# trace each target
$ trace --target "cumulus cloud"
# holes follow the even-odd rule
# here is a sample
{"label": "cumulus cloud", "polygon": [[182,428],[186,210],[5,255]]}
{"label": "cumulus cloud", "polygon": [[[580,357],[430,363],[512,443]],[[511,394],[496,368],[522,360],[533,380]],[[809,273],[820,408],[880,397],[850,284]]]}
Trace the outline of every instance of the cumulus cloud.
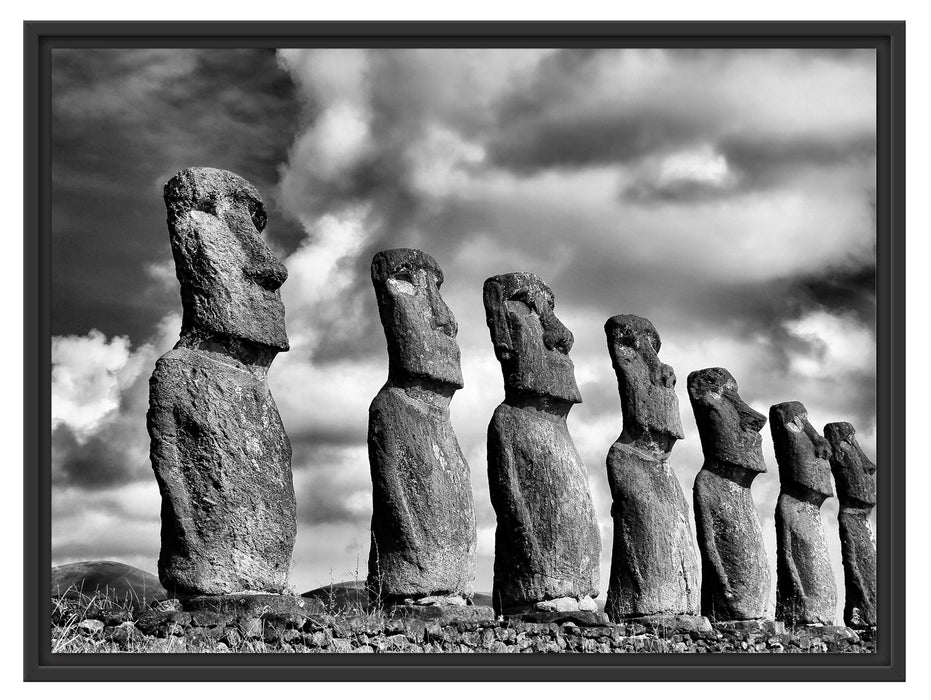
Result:
{"label": "cumulus cloud", "polygon": [[181,315],[171,314],[161,322],[152,341],[133,350],[125,337],[107,338],[96,329],[83,336],[52,337],[52,467],[53,485],[78,486],[90,489],[103,489],[151,477],[148,459],[148,441],[145,418],[148,405],[148,380],[158,356],[168,349],[177,338]]}
{"label": "cumulus cloud", "polygon": [[[733,372],[745,400],[765,414],[774,402],[801,400],[817,429],[832,420],[851,420],[868,455],[875,451],[875,57],[869,51],[748,50],[286,50],[277,52],[278,77],[268,75],[268,56],[237,55],[231,72],[203,56],[121,56],[119,82],[137,101],[124,108],[104,94],[107,85],[79,87],[101,97],[107,125],[125,138],[147,113],[164,114],[166,89],[178,105],[191,101],[196,134],[214,117],[217,136],[198,146],[206,161],[232,164],[274,203],[267,234],[290,271],[282,290],[292,351],[278,356],[268,378],[292,442],[300,518],[293,579],[300,589],[365,574],[371,494],[365,441],[368,404],[388,375],[385,344],[368,273],[373,252],[390,247],[420,247],[434,256],[445,271],[444,298],[458,319],[465,386],[452,401],[452,420],[471,471],[479,530],[477,590],[490,588],[494,524],[486,477],[485,430],[504,389],[485,324],[480,290],[485,277],[513,270],[534,270],[555,289],[557,314],[576,335],[572,355],[584,401],[568,419],[589,476],[603,535],[602,592],[606,588],[611,549],[610,501],[603,459],[621,427],[620,406],[603,332],[605,318],[633,312],[653,320],[663,339],[662,357],[676,369],[685,437],[671,459],[687,497],[703,459],[684,384],[689,371],[719,365]],[[97,322],[58,347],[56,454],[71,455],[59,488],[77,488],[74,474],[84,474],[84,488],[127,482],[124,469],[96,453],[112,442],[142,465],[147,444],[138,409],[159,342],[132,332],[87,333]],[[148,285],[159,309],[178,308],[164,229],[158,244],[143,243],[134,273]],[[768,429],[763,431],[768,471],[753,484],[771,559],[775,557],[772,515],[779,484]],[[257,182],[238,109],[259,122],[268,110],[250,100],[249,89],[258,104],[269,94],[283,116],[261,132],[267,151]],[[826,528],[840,583],[835,506],[825,505]],[[80,101],[65,91],[62,123],[77,122]],[[153,225],[164,227],[158,192],[151,191]],[[112,328],[127,315],[97,306]],[[107,188],[132,201],[119,179],[107,177]],[[57,187],[66,188],[78,171],[65,169]],[[213,88],[201,99],[193,88],[209,80]],[[217,85],[248,84],[224,97]],[[241,67],[252,59],[262,78]]]}

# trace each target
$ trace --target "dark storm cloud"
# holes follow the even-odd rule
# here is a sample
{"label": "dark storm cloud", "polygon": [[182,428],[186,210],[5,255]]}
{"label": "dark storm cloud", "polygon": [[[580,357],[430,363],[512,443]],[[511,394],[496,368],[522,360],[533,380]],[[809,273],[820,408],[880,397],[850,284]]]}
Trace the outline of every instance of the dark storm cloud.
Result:
{"label": "dark storm cloud", "polygon": [[371,517],[371,489],[366,449],[363,443],[358,450],[347,450],[329,447],[318,447],[311,452],[309,458],[311,462],[309,469],[303,469],[308,463],[299,456],[295,460],[295,467],[301,471],[296,473],[295,486],[299,520],[310,525],[326,523],[362,523]]}
{"label": "dark storm cloud", "polygon": [[83,333],[95,326],[108,335],[126,334],[137,343],[143,341],[159,319],[179,301],[144,274],[147,264],[171,260],[161,191],[163,183],[179,169],[193,165],[207,165],[234,170],[254,182],[265,195],[269,209],[269,233],[275,243],[287,250],[293,248],[304,233],[272,199],[280,165],[300,124],[299,107],[288,73],[278,69],[273,50],[90,50],[55,49],[52,61],[52,334]]}
{"label": "dark storm cloud", "polygon": [[82,443],[77,440],[74,434],[67,425],[63,424],[54,428],[52,436],[52,449],[55,456],[53,460],[53,483],[57,485],[74,485],[89,489],[105,489],[138,479],[142,476],[150,476],[147,469],[144,473],[139,465],[127,463],[127,456],[120,445],[112,443],[113,431],[92,435]]}
{"label": "dark storm cloud", "polygon": [[[584,207],[558,206],[541,208],[501,196],[487,203],[453,189],[437,202],[424,194],[416,155],[436,125],[485,148],[481,164],[460,163],[459,170],[477,178],[495,171],[520,178],[549,173],[556,177],[596,166],[630,167],[634,178],[615,195],[643,208],[718,200],[730,204],[736,196],[791,191],[801,173],[869,168],[875,146],[874,127],[860,105],[835,127],[830,116],[811,106],[829,86],[818,77],[843,71],[833,81],[842,97],[847,84],[869,75],[871,52],[711,51],[560,51],[553,52],[483,92],[473,73],[438,52],[396,51],[363,53],[356,83],[341,72],[339,78],[354,85],[335,97],[316,55],[291,60],[291,70],[306,90],[313,117],[305,138],[331,136],[325,125],[328,109],[335,115],[343,107],[367,126],[369,137],[335,173],[320,167],[316,150],[301,159],[301,145],[295,147],[286,184],[290,201],[308,217],[365,205],[365,238],[358,253],[340,264],[351,272],[341,297],[356,300],[357,322],[336,328],[324,321],[312,352],[312,361],[326,363],[373,358],[384,353],[367,273],[371,256],[380,249],[400,246],[425,247],[438,259],[454,259],[467,247],[476,231],[488,231],[502,249],[512,245],[517,260],[535,245],[544,250],[552,241],[540,240],[539,232],[562,228],[568,235],[592,224]],[[573,272],[553,281],[572,303],[603,304],[607,289],[634,306],[679,303],[669,289],[687,292],[680,306],[694,306],[701,295],[687,293],[691,276],[712,295],[720,291],[700,279],[707,271],[682,269],[673,261],[663,269],[604,253],[601,243],[581,240],[571,250]],[[699,147],[707,149],[710,157],[723,159],[724,181],[686,177],[664,182],[655,177],[667,156]],[[720,281],[724,298],[730,291],[725,272]],[[784,92],[767,100],[760,92]]]}

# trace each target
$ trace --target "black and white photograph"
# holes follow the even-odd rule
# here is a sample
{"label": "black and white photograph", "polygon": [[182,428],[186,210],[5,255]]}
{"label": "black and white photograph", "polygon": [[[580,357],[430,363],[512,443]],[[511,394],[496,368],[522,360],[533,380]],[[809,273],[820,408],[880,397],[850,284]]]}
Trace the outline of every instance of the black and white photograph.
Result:
{"label": "black and white photograph", "polygon": [[53,47],[50,60],[50,652],[54,655],[246,654],[622,655],[641,654],[875,654],[886,623],[877,604],[877,508],[889,508],[878,441],[886,428],[878,413],[877,334],[878,64],[875,48],[802,47],[296,48]]}

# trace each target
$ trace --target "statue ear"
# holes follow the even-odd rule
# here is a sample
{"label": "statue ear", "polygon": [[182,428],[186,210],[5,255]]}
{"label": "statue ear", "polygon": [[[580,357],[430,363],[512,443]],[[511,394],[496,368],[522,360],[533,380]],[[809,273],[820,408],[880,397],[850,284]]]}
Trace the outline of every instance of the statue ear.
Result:
{"label": "statue ear", "polygon": [[496,355],[502,360],[513,348],[508,323],[506,303],[503,294],[502,286],[493,280],[488,280],[485,284],[483,290],[483,300],[486,313],[486,321],[489,328]]}

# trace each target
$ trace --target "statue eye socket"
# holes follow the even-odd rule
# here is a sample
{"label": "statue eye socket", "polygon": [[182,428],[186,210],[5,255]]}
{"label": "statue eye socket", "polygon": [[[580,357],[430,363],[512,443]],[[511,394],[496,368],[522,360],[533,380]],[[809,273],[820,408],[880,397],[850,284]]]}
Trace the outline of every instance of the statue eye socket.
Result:
{"label": "statue eye socket", "polygon": [[409,270],[399,270],[391,276],[396,280],[406,282],[412,284],[414,283],[414,278],[412,274]]}
{"label": "statue eye socket", "polygon": [[536,311],[535,303],[528,291],[523,290],[517,292],[510,297],[510,300],[520,302],[527,306],[532,311]]}

